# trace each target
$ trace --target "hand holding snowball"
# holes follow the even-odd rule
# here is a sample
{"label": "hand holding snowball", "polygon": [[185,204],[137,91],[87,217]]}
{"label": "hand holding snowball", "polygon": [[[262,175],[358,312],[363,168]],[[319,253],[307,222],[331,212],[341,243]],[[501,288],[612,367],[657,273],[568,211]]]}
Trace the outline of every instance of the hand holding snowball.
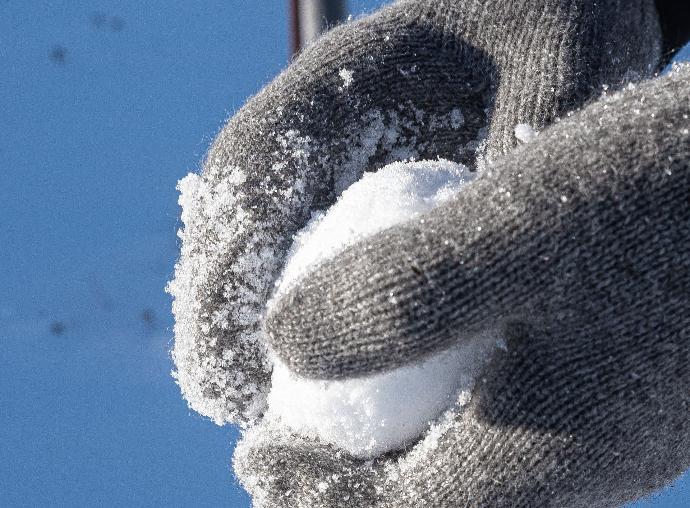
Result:
{"label": "hand holding snowball", "polygon": [[[688,302],[687,159],[688,71],[680,69],[656,82],[634,85],[657,70],[670,39],[660,32],[654,1],[567,1],[401,0],[369,17],[339,27],[311,46],[232,118],[214,142],[201,175],[191,175],[182,182],[182,252],[170,290],[174,297],[176,377],[191,407],[219,423],[236,422],[246,429],[235,453],[235,469],[257,506],[458,506],[611,505],[637,497],[668,482],[688,466]],[[435,161],[454,160],[481,174],[434,207],[349,244],[327,258],[307,256],[284,267],[292,239],[316,215],[324,215],[361,176],[399,160]],[[595,100],[605,87],[608,93],[599,102],[565,120],[566,113]],[[386,217],[389,208],[374,201],[375,222]],[[313,397],[299,405],[284,403],[297,396]],[[274,287],[285,267],[284,281],[296,282]],[[399,430],[381,433],[380,422]],[[410,164],[409,172],[430,163]]]}

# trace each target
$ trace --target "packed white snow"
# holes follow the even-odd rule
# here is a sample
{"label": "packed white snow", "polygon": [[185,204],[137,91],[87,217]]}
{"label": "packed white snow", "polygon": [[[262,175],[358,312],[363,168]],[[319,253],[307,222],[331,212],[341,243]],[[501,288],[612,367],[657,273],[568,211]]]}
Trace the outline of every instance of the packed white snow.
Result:
{"label": "packed white snow", "polygon": [[347,88],[352,84],[353,80],[353,75],[354,75],[353,71],[343,68],[339,70],[339,75],[343,82],[343,88]]}
{"label": "packed white snow", "polygon": [[[275,358],[267,418],[278,421],[298,433],[330,443],[358,457],[370,458],[405,447],[421,435],[437,417],[450,408],[467,401],[476,376],[494,347],[501,344],[494,332],[488,332],[470,337],[459,337],[456,345],[421,361],[377,375],[337,381],[306,379],[295,374]],[[348,188],[326,214],[319,214],[297,235],[274,299],[278,298],[316,264],[336,254],[347,246],[378,231],[413,218],[437,206],[458,192],[474,175],[461,165],[441,160],[390,164],[377,172],[368,174]]]}
{"label": "packed white snow", "polygon": [[475,175],[462,165],[443,160],[391,164],[373,173],[368,173],[345,190],[337,202],[325,213],[315,213],[311,220],[295,237],[274,295],[274,301],[287,291],[306,272],[318,263],[335,255],[349,245],[386,228],[411,219],[437,206],[455,194],[463,184],[473,179]]}
{"label": "packed white snow", "polygon": [[521,123],[516,125],[514,129],[514,133],[517,139],[522,143],[528,143],[532,141],[537,137],[538,133],[534,128],[529,125],[524,123]]}
{"label": "packed white snow", "polygon": [[404,366],[382,374],[339,381],[313,380],[297,376],[277,359],[274,364],[271,392],[267,398],[271,417],[279,416],[284,424],[301,434],[318,438],[345,450],[354,456],[367,459],[407,446],[424,432],[435,419],[447,409],[461,401],[467,401],[474,384],[474,380],[490,351],[497,343],[495,335],[487,334],[464,338],[451,348],[428,357],[423,361]]}

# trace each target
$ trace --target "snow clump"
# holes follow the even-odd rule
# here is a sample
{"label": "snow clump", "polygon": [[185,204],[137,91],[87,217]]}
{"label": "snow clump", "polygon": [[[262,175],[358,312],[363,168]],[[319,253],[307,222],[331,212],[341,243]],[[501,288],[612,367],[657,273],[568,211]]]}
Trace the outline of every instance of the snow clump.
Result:
{"label": "snow clump", "polygon": [[[273,359],[272,387],[269,394],[267,419],[281,423],[301,435],[322,440],[361,458],[369,459],[407,446],[427,430],[432,422],[450,408],[462,406],[469,398],[475,378],[494,347],[502,345],[494,332],[487,332],[471,337],[465,337],[454,346],[420,361],[384,373],[343,380],[317,380],[304,378],[292,372],[279,359]],[[315,215],[310,222],[296,237],[272,301],[276,300],[317,264],[335,255],[349,245],[388,227],[410,220],[439,205],[454,195],[476,175],[461,165],[443,160],[391,164],[374,173],[368,173],[348,188],[327,212]]]}
{"label": "snow clump", "polygon": [[529,125],[524,123],[520,123],[515,126],[514,131],[515,137],[522,143],[528,143],[532,141],[537,137],[538,133],[534,128]]}
{"label": "snow clump", "polygon": [[284,270],[276,284],[277,288],[272,301],[276,300],[285,293],[307,272],[315,265],[335,255],[349,246],[377,232],[415,217],[434,208],[454,195],[462,185],[473,179],[475,174],[462,165],[443,160],[391,164],[373,173],[367,173],[359,180],[345,190],[339,199],[327,212],[314,214],[311,221],[294,237],[294,242],[287,256]]}

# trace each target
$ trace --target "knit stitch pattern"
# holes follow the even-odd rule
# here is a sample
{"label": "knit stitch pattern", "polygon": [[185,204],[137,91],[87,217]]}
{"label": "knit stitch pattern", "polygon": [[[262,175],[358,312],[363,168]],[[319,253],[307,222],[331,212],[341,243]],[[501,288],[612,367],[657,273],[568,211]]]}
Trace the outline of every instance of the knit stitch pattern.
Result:
{"label": "knit stitch pattern", "polygon": [[173,351],[177,380],[191,407],[219,423],[230,422],[245,424],[255,421],[263,412],[271,372],[261,328],[265,306],[282,266],[293,235],[307,223],[313,211],[327,209],[342,191],[364,174],[396,160],[446,158],[474,167],[511,150],[518,143],[512,130],[517,123],[527,123],[537,130],[601,94],[603,84],[615,89],[623,83],[650,75],[659,63],[661,43],[659,25],[652,0],[405,0],[367,17],[336,28],[311,46],[229,120],[212,145],[201,175],[191,175],[180,183],[183,223],[181,256],[168,289],[174,298],[175,342]]}
{"label": "knit stitch pattern", "polygon": [[273,345],[295,369],[307,375],[334,378],[393,368],[463,338],[464,332],[487,322],[500,324],[508,351],[498,351],[476,386],[469,406],[431,432],[433,440],[371,462],[356,461],[329,446],[294,436],[272,438],[268,425],[256,428],[239,447],[234,466],[260,506],[279,507],[451,507],[616,506],[649,493],[673,480],[690,466],[690,154],[690,64],[673,73],[604,98],[544,131],[537,139],[491,165],[451,202],[409,223],[386,230],[324,263],[284,297],[268,320]]}

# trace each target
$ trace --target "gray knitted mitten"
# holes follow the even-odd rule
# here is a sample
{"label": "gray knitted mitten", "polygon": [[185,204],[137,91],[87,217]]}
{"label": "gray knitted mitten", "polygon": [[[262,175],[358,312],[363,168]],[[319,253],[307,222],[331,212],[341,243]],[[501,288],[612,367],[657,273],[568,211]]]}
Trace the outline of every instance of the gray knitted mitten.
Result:
{"label": "gray knitted mitten", "polygon": [[469,406],[439,428],[431,443],[370,462],[358,462],[325,445],[281,436],[267,426],[254,429],[236,455],[235,467],[261,506],[379,506],[383,507],[544,506],[613,506],[644,495],[674,479],[690,465],[690,64],[670,74],[604,98],[541,133],[536,140],[490,166],[450,202],[410,222],[383,231],[320,265],[279,301],[266,321],[271,343],[286,362],[308,376],[336,378],[389,369],[414,360],[464,338],[467,332],[490,323],[499,324],[508,342],[507,351],[497,351],[474,390]]}
{"label": "gray knitted mitten", "polygon": [[179,384],[191,407],[218,422],[253,422],[263,411],[271,371],[261,334],[261,317],[294,233],[304,226],[314,210],[327,208],[345,188],[365,172],[396,160],[447,158],[475,167],[478,157],[493,159],[515,147],[514,126],[523,122],[538,130],[599,94],[604,84],[614,89],[626,81],[647,76],[658,66],[661,52],[659,25],[653,0],[403,0],[369,17],[336,28],[306,50],[281,75],[244,106],[226,125],[209,151],[202,176],[190,175],[180,185],[183,207],[182,254],[169,289],[174,297],[175,345],[173,353]]}

